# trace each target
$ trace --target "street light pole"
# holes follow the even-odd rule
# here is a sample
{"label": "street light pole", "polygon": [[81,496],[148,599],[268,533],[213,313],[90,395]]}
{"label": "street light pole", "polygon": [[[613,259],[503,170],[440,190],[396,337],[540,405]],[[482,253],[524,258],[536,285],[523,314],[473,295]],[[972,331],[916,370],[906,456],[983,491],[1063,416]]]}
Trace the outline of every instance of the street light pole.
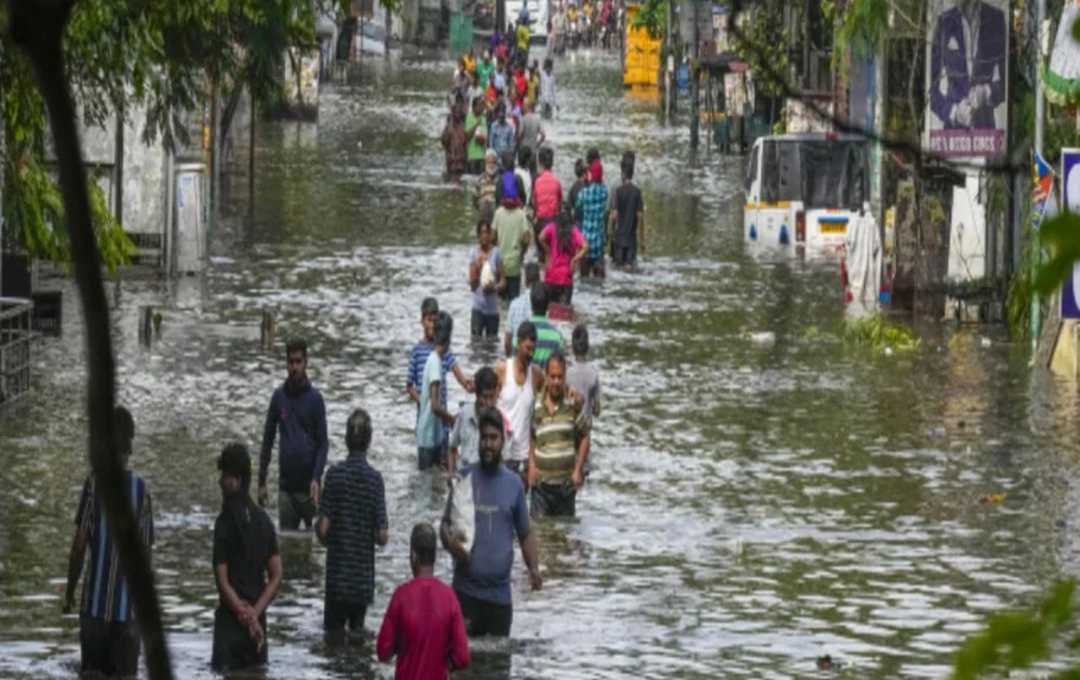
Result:
{"label": "street light pole", "polygon": [[673,73],[674,69],[674,47],[672,37],[672,25],[674,21],[674,14],[673,7],[675,0],[667,0],[666,5],[665,25],[666,35],[665,44],[666,48],[665,61],[662,67],[664,75],[665,95],[666,100],[664,118],[669,124],[673,109],[672,105],[674,81]]}
{"label": "street light pole", "polygon": [[[1045,104],[1042,86],[1043,40],[1043,27],[1046,11],[1046,0],[1036,0],[1037,59],[1035,83],[1035,116],[1034,149],[1037,157],[1041,157],[1043,152]],[[1033,355],[1037,350],[1040,327],[1040,305],[1039,296],[1033,292],[1031,300],[1031,337]],[[1036,234],[1032,233],[1029,237],[1033,239],[1031,246],[1031,279],[1034,283],[1040,259],[1040,249],[1038,245]]]}

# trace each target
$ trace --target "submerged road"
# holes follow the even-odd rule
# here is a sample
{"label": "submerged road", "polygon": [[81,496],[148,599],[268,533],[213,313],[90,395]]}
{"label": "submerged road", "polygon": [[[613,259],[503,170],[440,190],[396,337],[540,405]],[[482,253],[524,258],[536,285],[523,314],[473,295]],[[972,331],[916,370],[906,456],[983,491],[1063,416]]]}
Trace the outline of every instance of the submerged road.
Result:
{"label": "submerged road", "polygon": [[[589,326],[604,393],[604,414],[596,424],[592,474],[578,501],[579,519],[539,524],[544,590],[532,594],[518,557],[512,641],[475,644],[473,678],[775,678],[812,676],[817,655],[831,654],[861,678],[942,677],[958,644],[995,609],[1027,603],[1054,577],[1077,569],[1076,400],[1068,386],[1030,383],[1024,353],[996,340],[986,349],[975,334],[931,330],[917,354],[887,358],[847,350],[829,335],[842,317],[835,265],[810,265],[749,253],[741,238],[742,159],[689,153],[686,127],[662,128],[653,102],[625,97],[615,55],[579,55],[556,63],[562,111],[547,131],[565,187],[572,181],[571,162],[595,144],[603,153],[610,182],[623,149],[634,148],[648,212],[648,254],[638,275],[613,273],[603,287],[580,286],[573,299]],[[220,503],[214,460],[224,443],[238,439],[257,451],[269,395],[284,376],[284,356],[259,350],[259,310],[276,308],[280,338],[302,334],[311,346],[312,378],[327,400],[332,460],[344,458],[344,421],[351,409],[363,405],[375,418],[372,462],[386,478],[391,541],[377,556],[377,594],[366,625],[376,631],[394,587],[409,577],[407,531],[418,520],[437,521],[446,495],[440,481],[414,471],[413,410],[403,393],[408,351],[419,336],[419,302],[432,294],[456,317],[453,350],[469,374],[497,357],[495,345],[470,343],[467,256],[475,231],[470,189],[444,183],[439,142],[451,62],[375,61],[353,82],[327,88],[318,125],[281,123],[258,128],[255,213],[248,221],[244,148],[207,275],[169,285],[126,280],[113,292],[120,400],[132,409],[138,430],[132,463],[153,490],[157,529],[154,557],[178,678],[207,678],[215,593],[210,561],[212,524]],[[67,678],[78,664],[77,619],[60,615],[60,595],[85,456],[83,331],[68,287],[65,336],[42,345],[33,400],[0,423],[0,677]],[[287,582],[270,612],[270,678],[392,677],[392,668],[375,664],[372,643],[331,654],[321,643],[323,553],[308,536],[282,538]],[[163,307],[162,336],[148,349],[137,344],[137,309],[146,303]],[[1001,506],[978,504],[980,495],[1006,493]],[[759,344],[752,333],[775,332],[775,343]],[[440,555],[438,574],[449,578],[449,557]],[[451,381],[453,406],[467,396]]]}

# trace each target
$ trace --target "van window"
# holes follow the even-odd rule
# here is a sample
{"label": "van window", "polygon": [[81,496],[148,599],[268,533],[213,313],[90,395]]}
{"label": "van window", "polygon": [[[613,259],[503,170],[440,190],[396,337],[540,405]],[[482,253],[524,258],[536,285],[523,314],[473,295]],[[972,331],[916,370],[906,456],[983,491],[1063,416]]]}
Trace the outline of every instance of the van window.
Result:
{"label": "van window", "polygon": [[833,208],[858,209],[868,197],[868,185],[866,145],[863,141],[844,142],[824,140],[800,143],[800,164],[803,169],[801,193],[807,208]]}
{"label": "van window", "polygon": [[868,197],[868,166],[865,141],[813,140],[771,140],[762,143],[762,187],[760,200],[764,202],[802,201],[806,208],[835,208],[858,209]]}
{"label": "van window", "polygon": [[800,200],[799,191],[799,176],[798,147],[797,143],[785,141],[765,141],[762,146],[762,177],[761,202],[772,202]]}

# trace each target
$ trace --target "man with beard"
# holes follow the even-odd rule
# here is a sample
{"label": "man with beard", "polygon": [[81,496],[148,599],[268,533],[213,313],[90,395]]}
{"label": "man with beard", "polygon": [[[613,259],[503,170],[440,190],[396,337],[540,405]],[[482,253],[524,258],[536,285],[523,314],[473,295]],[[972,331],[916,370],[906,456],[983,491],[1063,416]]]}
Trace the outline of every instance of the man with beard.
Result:
{"label": "man with beard", "polygon": [[282,580],[282,570],[276,533],[269,516],[250,499],[251,459],[242,444],[231,444],[225,447],[217,463],[223,497],[222,511],[215,522],[213,544],[213,562],[220,603],[215,612],[211,666],[215,671],[222,672],[267,664],[268,655],[266,641],[266,610],[277,594]]}
{"label": "man with beard", "polygon": [[465,550],[462,536],[451,527],[452,494],[448,500],[440,531],[444,547],[452,554],[455,563],[453,584],[470,636],[485,636],[508,637],[511,628],[513,615],[510,579],[514,556],[513,535],[517,536],[533,590],[538,590],[542,585],[535,538],[531,530],[524,489],[519,478],[502,464],[501,454],[504,443],[504,424],[502,416],[497,409],[489,408],[480,412],[480,465],[462,470],[462,478],[470,477],[476,513],[472,551]]}
{"label": "man with beard", "polygon": [[293,339],[286,346],[288,378],[274,393],[267,414],[259,466],[259,502],[264,508],[268,502],[267,477],[275,436],[280,432],[279,469],[279,497],[278,501],[279,523],[281,531],[298,529],[302,519],[307,530],[311,528],[319,498],[320,485],[327,457],[328,446],[325,405],[322,395],[311,384],[307,376],[307,344],[301,339]]}
{"label": "man with beard", "polygon": [[586,420],[580,406],[567,398],[565,382],[566,358],[560,351],[550,357],[546,367],[545,388],[538,394],[532,422],[528,472],[528,483],[532,491],[532,511],[535,516],[574,516],[576,493],[583,483],[589,449],[589,433]]}

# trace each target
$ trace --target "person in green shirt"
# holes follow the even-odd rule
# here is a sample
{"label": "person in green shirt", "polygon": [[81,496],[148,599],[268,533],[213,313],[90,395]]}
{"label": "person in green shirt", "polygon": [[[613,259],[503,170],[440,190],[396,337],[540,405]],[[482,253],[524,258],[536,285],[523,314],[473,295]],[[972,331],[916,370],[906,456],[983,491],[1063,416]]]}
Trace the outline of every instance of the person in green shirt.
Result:
{"label": "person in green shirt", "polygon": [[[524,209],[516,193],[510,198],[504,192],[502,205],[496,209],[492,222],[498,247],[503,258],[503,264],[506,286],[502,294],[505,299],[513,300],[520,292],[522,262],[523,256],[531,241],[531,229]],[[518,187],[514,187],[515,193]]]}
{"label": "person in green shirt", "polygon": [[465,129],[468,141],[467,146],[467,174],[478,176],[483,175],[487,140],[487,124],[482,97],[475,97],[471,103],[471,108],[466,117],[465,124]]}
{"label": "person in green shirt", "polygon": [[476,70],[481,90],[486,89],[489,83],[490,78],[495,69],[495,65],[492,61],[490,51],[484,50],[481,61],[477,63]]}

